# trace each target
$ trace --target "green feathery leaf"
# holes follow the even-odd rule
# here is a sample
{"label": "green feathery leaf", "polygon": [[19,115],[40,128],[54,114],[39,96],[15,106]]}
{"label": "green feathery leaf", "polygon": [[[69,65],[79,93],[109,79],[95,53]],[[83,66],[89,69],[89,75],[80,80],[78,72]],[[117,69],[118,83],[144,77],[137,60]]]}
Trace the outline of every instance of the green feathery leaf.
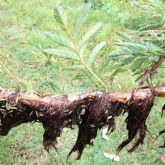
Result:
{"label": "green feathery leaf", "polygon": [[68,58],[78,60],[79,59],[78,55],[74,52],[69,50],[63,49],[44,49],[44,53],[51,55],[54,55],[58,57],[64,58]]}
{"label": "green feathery leaf", "polygon": [[79,33],[81,29],[89,14],[91,8],[91,4],[88,3],[88,4],[83,7],[80,12],[80,13],[77,18],[75,25],[75,29],[74,30],[76,34],[80,34]]}
{"label": "green feathery leaf", "polygon": [[92,36],[97,32],[98,32],[98,30],[102,27],[102,23],[98,23],[94,26],[87,32],[83,35],[80,42],[81,44],[82,45],[91,39]]}
{"label": "green feathery leaf", "polygon": [[133,61],[134,60],[133,56],[129,55],[127,56],[121,60],[121,66],[127,65]]}
{"label": "green feathery leaf", "polygon": [[149,58],[145,57],[142,57],[135,59],[132,65],[131,66],[131,70],[134,72],[141,67],[141,65]]}
{"label": "green feathery leaf", "polygon": [[66,47],[74,49],[74,44],[71,42],[73,41],[71,41],[65,37],[61,35],[55,34],[48,32],[44,32],[44,33],[47,37],[51,39],[57,43],[62,46],[66,46]]}
{"label": "green feathery leaf", "polygon": [[89,65],[93,65],[91,64],[93,63],[95,58],[100,50],[105,46],[106,42],[104,41],[101,42],[94,47],[90,55],[89,54],[88,63]]}
{"label": "green feathery leaf", "polygon": [[54,9],[54,15],[57,22],[64,28],[68,27],[67,26],[67,16],[63,8],[58,4],[57,4]]}

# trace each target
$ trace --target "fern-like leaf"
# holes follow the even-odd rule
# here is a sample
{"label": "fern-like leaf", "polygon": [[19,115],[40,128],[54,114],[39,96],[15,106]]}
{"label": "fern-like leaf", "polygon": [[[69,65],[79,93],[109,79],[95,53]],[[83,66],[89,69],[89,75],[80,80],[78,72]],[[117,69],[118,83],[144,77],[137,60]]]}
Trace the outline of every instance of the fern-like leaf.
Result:
{"label": "fern-like leaf", "polygon": [[65,29],[67,26],[67,16],[63,8],[58,4],[57,4],[54,9],[54,15],[57,22]]}
{"label": "fern-like leaf", "polygon": [[147,57],[138,57],[140,58],[136,58],[131,66],[131,70],[134,72],[141,67],[143,63],[147,60]]}
{"label": "fern-like leaf", "polygon": [[121,47],[120,49],[111,53],[110,56],[128,55],[131,55],[129,54],[136,56],[140,56],[138,55],[142,54],[144,55],[146,53],[152,53],[156,55],[158,54],[158,55],[164,52],[165,51],[158,46],[150,42],[144,42],[140,43],[136,42],[119,42],[117,43],[116,44],[116,45]]}
{"label": "fern-like leaf", "polygon": [[51,55],[52,55],[63,58],[68,58],[72,59],[77,60],[79,59],[78,55],[74,52],[66,49],[44,49],[44,53]]}
{"label": "fern-like leaf", "polygon": [[82,46],[84,44],[91,39],[96,32],[98,32],[98,30],[102,27],[102,23],[98,23],[94,26],[87,32],[83,35],[80,42]]}
{"label": "fern-like leaf", "polygon": [[91,8],[91,4],[88,3],[88,4],[84,6],[82,10],[81,9],[80,13],[77,18],[75,25],[75,29],[74,30],[76,34],[80,34],[79,33],[81,29],[89,14]]}
{"label": "fern-like leaf", "polygon": [[104,41],[101,42],[94,47],[90,55],[89,54],[88,63],[90,65],[94,64],[93,63],[95,58],[100,50],[105,46],[106,42]]}
{"label": "fern-like leaf", "polygon": [[60,45],[63,46],[74,49],[74,44],[71,42],[73,41],[71,41],[65,37],[61,35],[55,34],[48,32],[44,32],[45,36],[46,36]]}
{"label": "fern-like leaf", "polygon": [[127,56],[121,60],[120,65],[122,66],[130,64],[134,59],[132,55],[129,55]]}

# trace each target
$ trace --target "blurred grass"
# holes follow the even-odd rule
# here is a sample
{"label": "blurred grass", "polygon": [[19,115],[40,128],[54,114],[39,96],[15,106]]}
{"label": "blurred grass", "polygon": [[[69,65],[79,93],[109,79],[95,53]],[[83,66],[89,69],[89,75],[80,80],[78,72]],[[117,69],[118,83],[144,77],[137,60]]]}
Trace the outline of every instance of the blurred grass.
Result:
{"label": "blurred grass", "polygon": [[[58,67],[54,64],[46,66],[46,59],[40,52],[40,48],[44,47],[44,48],[48,47],[54,43],[44,37],[42,31],[58,31],[60,32],[53,17],[53,6],[58,1],[44,0],[12,0],[8,1],[2,0],[0,2],[0,53],[4,56],[3,61],[13,75],[17,77],[23,86],[23,89],[30,92],[42,92],[46,93],[51,92],[56,92],[63,93],[64,91],[58,89],[63,88],[61,81],[58,77],[59,72]],[[89,148],[86,148],[80,161],[75,161],[75,154],[72,155],[68,162],[66,162],[66,158],[67,154],[75,142],[77,130],[70,130],[66,129],[60,138],[58,143],[59,153],[56,153],[53,149],[49,154],[43,149],[42,142],[43,127],[39,124],[24,124],[10,131],[9,135],[5,137],[0,137],[0,164],[5,165],[20,165],[24,164],[33,165],[44,165],[53,164],[59,165],[68,164],[86,165],[121,164],[140,164],[141,161],[144,165],[153,164],[155,161],[163,151],[163,150],[157,147],[164,142],[163,136],[154,142],[154,138],[163,127],[164,122],[160,115],[163,100],[157,100],[149,118],[148,119],[148,127],[153,137],[148,134],[145,140],[145,144],[139,147],[136,152],[132,154],[128,154],[125,149],[120,153],[121,160],[119,163],[113,162],[107,159],[103,156],[103,152],[114,153],[119,143],[127,137],[124,120],[126,116],[119,117],[117,121],[117,129],[110,137],[110,141],[104,141],[101,137],[101,131],[98,132],[98,136],[94,141],[94,145]],[[116,32],[124,29],[126,24],[128,24],[128,20],[131,15],[132,8],[123,1],[113,0],[111,8],[116,12],[105,13],[105,10],[95,10],[89,19],[91,24],[101,20],[105,25],[104,29],[99,36],[99,40],[104,39],[106,40],[111,48],[113,42],[116,38]],[[112,88],[114,90],[126,90],[132,88],[135,84],[133,76],[128,72],[127,77],[120,74],[115,78]],[[60,0],[60,1],[73,19],[80,8],[83,4],[82,1],[70,0]],[[80,82],[74,81],[74,86],[66,75],[63,75],[63,80],[65,82],[65,92],[69,93],[85,91],[88,85],[80,84]],[[1,76],[0,86],[4,88],[11,88],[15,89],[18,86],[2,67],[0,67],[0,78]],[[50,81],[57,84],[58,88],[54,90],[46,83]]]}

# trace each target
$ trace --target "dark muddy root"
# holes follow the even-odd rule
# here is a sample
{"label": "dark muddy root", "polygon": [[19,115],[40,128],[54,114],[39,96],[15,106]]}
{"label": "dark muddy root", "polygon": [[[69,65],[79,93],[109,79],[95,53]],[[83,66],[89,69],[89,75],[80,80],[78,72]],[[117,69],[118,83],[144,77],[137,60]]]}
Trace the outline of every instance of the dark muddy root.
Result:
{"label": "dark muddy root", "polygon": [[[66,106],[66,102],[67,102],[65,97],[60,99],[62,99],[62,100],[58,100],[57,104],[55,105],[47,105],[45,106],[44,104],[39,106],[43,108],[41,109],[43,110],[39,112],[39,116],[41,116],[43,117],[40,117],[40,121],[43,125],[44,130],[43,141],[44,148],[49,152],[49,149],[51,146],[55,148],[55,150],[57,150],[55,146],[56,140],[61,134],[64,127],[65,115],[62,110]],[[64,103],[61,107],[60,102],[64,99]]]}
{"label": "dark muddy root", "polygon": [[67,96],[51,96],[51,103],[41,102],[35,106],[23,104],[23,103],[19,101],[17,103],[17,97],[19,97],[19,93],[14,93],[6,100],[0,100],[0,135],[7,135],[10,129],[19,125],[23,123],[32,122],[39,122],[43,124],[44,131],[43,140],[43,144],[45,149],[49,152],[49,148],[53,146],[56,149],[55,145],[57,141],[57,139],[61,134],[64,128],[70,128],[72,129],[74,125],[78,125],[78,133],[77,140],[75,144],[68,155],[68,158],[72,152],[78,152],[78,156],[77,159],[80,159],[84,149],[88,145],[93,145],[93,139],[95,139],[97,135],[97,131],[103,127],[103,126],[108,125],[109,130],[112,132],[115,128],[115,118],[125,112],[129,114],[126,120],[128,133],[128,139],[121,143],[117,150],[117,154],[124,147],[134,139],[137,134],[139,136],[136,142],[133,146],[129,151],[130,152],[134,151],[138,146],[138,145],[143,143],[147,128],[146,124],[146,120],[153,105],[154,101],[154,95],[150,94],[143,100],[139,99],[139,100],[132,98],[131,102],[125,104],[118,101],[114,101],[110,99],[109,94],[104,94],[97,96],[91,96],[76,100],[70,103],[68,100]]}
{"label": "dark muddy root", "polygon": [[0,135],[5,136],[7,135],[10,130],[11,129],[17,126],[18,126],[23,123],[34,122],[36,122],[38,120],[36,115],[33,110],[33,107],[31,106],[26,105],[22,104],[16,102],[17,94],[13,93],[8,99],[9,100],[0,100]]}
{"label": "dark muddy root", "polygon": [[146,120],[154,103],[154,95],[149,95],[146,99],[142,100],[136,100],[132,99],[131,104],[127,106],[128,117],[126,119],[128,134],[128,139],[122,142],[117,149],[117,154],[128,144],[134,139],[137,134],[138,134],[138,138],[134,145],[133,145],[131,149],[128,150],[128,152],[132,152],[140,145],[138,144],[143,144],[143,141],[145,137],[147,129],[146,122]]}
{"label": "dark muddy root", "polygon": [[114,129],[114,124],[115,126],[114,118],[115,116],[119,116],[122,113],[124,105],[121,103],[109,101],[109,99],[107,95],[106,94],[101,97],[95,99],[86,106],[84,115],[81,116],[80,122],[78,125],[79,130],[77,140],[74,146],[68,155],[68,157],[70,156],[72,152],[77,151],[78,151],[78,155],[77,159],[80,159],[83,151],[86,146],[87,145],[91,145],[93,144],[92,139],[95,139],[97,135],[97,131],[101,128],[107,124],[109,125],[109,130],[110,128],[112,132]]}

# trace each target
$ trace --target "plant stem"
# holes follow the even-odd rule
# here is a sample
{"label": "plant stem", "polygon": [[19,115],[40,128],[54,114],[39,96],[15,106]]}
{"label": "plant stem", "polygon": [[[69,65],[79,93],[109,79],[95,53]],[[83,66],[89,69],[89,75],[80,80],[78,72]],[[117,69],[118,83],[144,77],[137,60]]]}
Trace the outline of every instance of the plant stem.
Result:
{"label": "plant stem", "polygon": [[102,85],[105,89],[106,93],[108,90],[106,86],[103,82],[93,71],[86,63],[80,55],[80,59],[82,63],[91,74],[101,83],[99,84],[103,84]]}
{"label": "plant stem", "polygon": [[[61,80],[63,91],[64,94],[66,94],[65,85],[63,77],[63,70],[61,69],[61,65],[57,66],[59,67],[60,78]],[[60,65],[60,60],[59,63]]]}
{"label": "plant stem", "polygon": [[1,61],[0,62],[0,63],[5,69],[12,78],[18,85],[20,88],[21,89],[22,88],[20,84],[18,79],[15,77],[13,75],[9,70],[5,64]]}
{"label": "plant stem", "polygon": [[106,92],[108,91],[107,87],[103,82],[93,71],[86,63],[80,54],[79,51],[77,44],[77,42],[74,36],[68,27],[65,27],[67,31],[74,43],[75,50],[77,53],[80,59],[80,60],[85,67],[98,81],[104,88]]}

